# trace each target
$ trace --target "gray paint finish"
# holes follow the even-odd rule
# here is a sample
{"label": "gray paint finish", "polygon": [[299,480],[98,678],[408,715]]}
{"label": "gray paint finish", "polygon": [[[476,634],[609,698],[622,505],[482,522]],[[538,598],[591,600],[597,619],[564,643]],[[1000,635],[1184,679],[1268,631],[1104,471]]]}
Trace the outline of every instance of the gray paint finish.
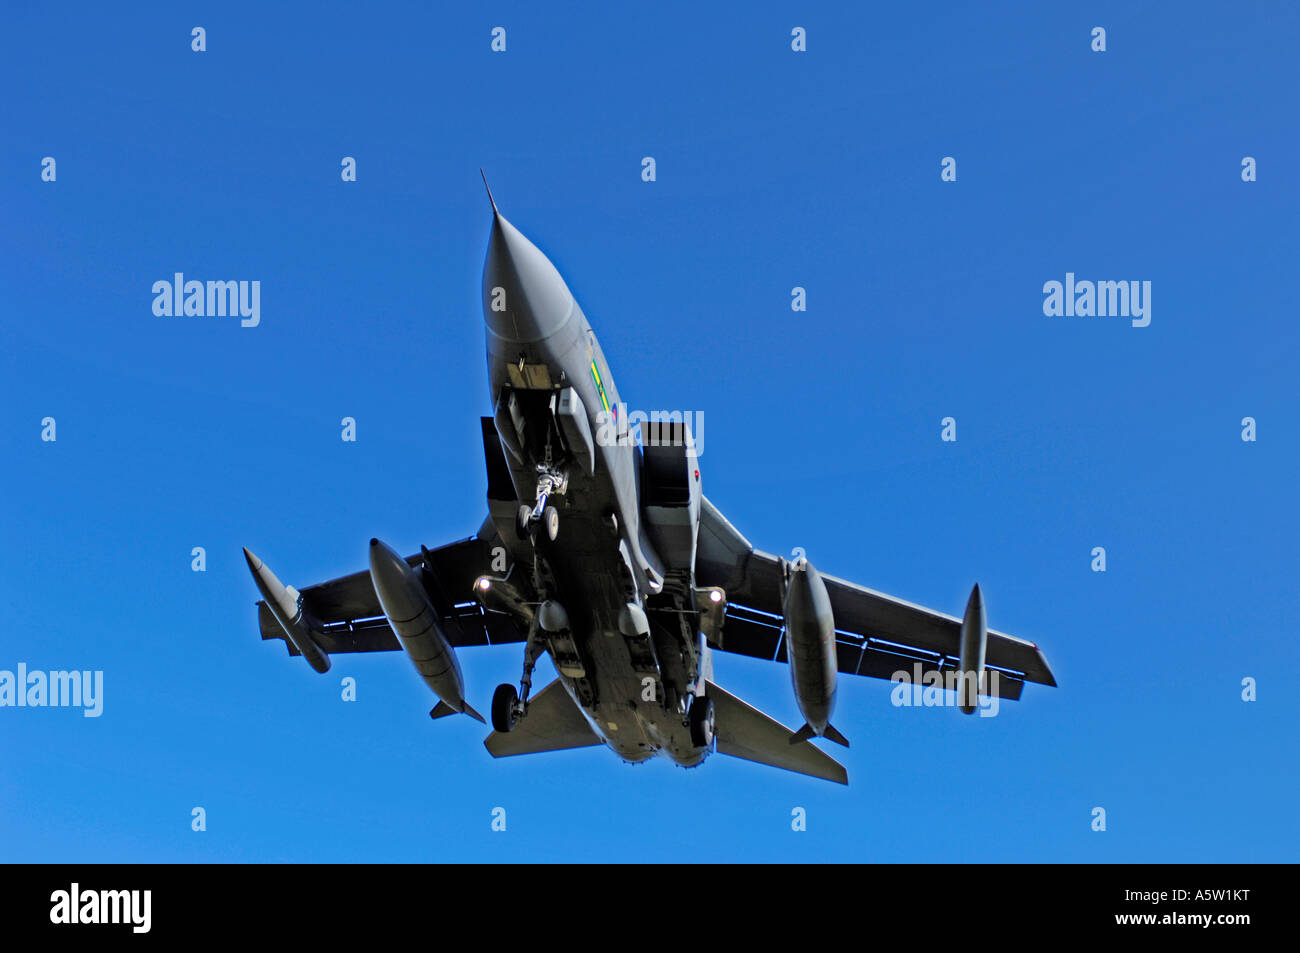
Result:
{"label": "gray paint finish", "polygon": [[[375,539],[370,548],[370,570],[306,588],[300,595],[245,551],[259,591],[263,638],[279,638],[320,672],[328,668],[328,652],[404,649],[439,702],[432,714],[476,713],[468,704],[456,650],[472,645],[523,642],[521,689],[531,688],[532,661],[549,653],[561,676],[523,703],[510,706],[511,686],[498,688],[493,720],[510,731],[494,731],[484,743],[498,757],[603,744],[629,763],[662,756],[683,767],[698,766],[714,751],[844,784],[848,773],[810,739],[847,740],[830,725],[839,673],[888,678],[892,667],[916,665],[928,671],[993,668],[1002,676],[999,697],[1016,700],[1024,683],[1056,684],[1037,645],[987,628],[978,586],[962,620],[820,573],[802,557],[794,563],[757,550],[702,493],[699,462],[687,445],[646,456],[634,442],[599,439],[625,425],[608,411],[621,403],[616,381],[592,327],[558,271],[543,252],[502,216],[493,199],[493,219],[482,279],[490,415],[482,423],[490,482],[487,518],[476,537],[403,558]],[[789,662],[794,701],[807,723],[797,733],[720,688],[713,675],[714,649]]]}

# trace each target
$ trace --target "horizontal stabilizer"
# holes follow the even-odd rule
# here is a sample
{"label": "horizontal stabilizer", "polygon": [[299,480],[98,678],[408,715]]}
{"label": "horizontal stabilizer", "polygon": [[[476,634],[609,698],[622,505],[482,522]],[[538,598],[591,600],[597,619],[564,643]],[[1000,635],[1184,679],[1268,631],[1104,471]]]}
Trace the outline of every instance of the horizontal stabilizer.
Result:
{"label": "horizontal stabilizer", "polygon": [[527,714],[518,720],[513,729],[508,733],[494,732],[485,739],[484,745],[495,758],[589,746],[602,743],[564,687],[557,678],[529,700]]}
{"label": "horizontal stabilizer", "polygon": [[723,754],[842,784],[848,784],[847,771],[843,766],[811,744],[790,744],[794,733],[785,726],[711,682],[706,682],[706,694],[713,702],[715,710],[715,734],[718,751]]}
{"label": "horizontal stabilizer", "polygon": [[828,724],[822,736],[828,740],[841,745],[847,748],[850,746],[848,739],[833,726]]}

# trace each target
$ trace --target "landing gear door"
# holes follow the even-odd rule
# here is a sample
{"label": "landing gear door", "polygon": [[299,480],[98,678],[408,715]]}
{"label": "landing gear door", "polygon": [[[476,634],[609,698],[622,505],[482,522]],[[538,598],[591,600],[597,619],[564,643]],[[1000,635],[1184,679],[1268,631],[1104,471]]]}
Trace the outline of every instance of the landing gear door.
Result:
{"label": "landing gear door", "polygon": [[584,404],[574,388],[566,386],[551,397],[551,412],[568,451],[578,466],[590,476],[594,474],[595,446]]}

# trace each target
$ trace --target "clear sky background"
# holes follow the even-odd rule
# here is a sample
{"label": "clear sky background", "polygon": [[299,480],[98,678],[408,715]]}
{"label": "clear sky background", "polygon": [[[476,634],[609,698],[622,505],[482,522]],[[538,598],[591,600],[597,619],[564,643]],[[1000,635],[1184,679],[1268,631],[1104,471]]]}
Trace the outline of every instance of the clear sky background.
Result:
{"label": "clear sky background", "polygon": [[[1297,102],[1299,21],[1294,4],[888,5],[541,5],[318,4],[293,12],[265,4],[7,7],[0,36],[0,232],[1,668],[103,669],[105,713],[0,708],[0,859],[31,861],[691,861],[1296,861],[1298,570]],[[627,767],[605,748],[493,761],[475,721],[426,717],[434,700],[402,654],[338,655],[326,677],[259,637],[244,544],[299,587],[364,568],[371,535],[407,552],[472,535],[486,512],[479,416],[489,412],[479,285],[490,221],[477,169],[484,166],[504,214],[555,261],[595,327],[629,405],[705,413],[704,491],[758,547],[781,554],[801,545],[820,569],[956,615],[979,580],[992,626],[1040,643],[1061,687],[1032,686],[993,719],[892,706],[887,682],[843,677],[834,721],[850,738],[847,788],[716,755],[689,772],[662,761]],[[233,318],[155,317],[151,285],[179,270],[191,278],[261,280],[261,326],[246,330]],[[1077,277],[1152,281],[1152,321],[1044,317],[1042,284]],[[786,666],[718,653],[717,681],[790,725],[800,724]],[[486,712],[495,684],[519,679],[520,646],[461,651],[470,702]],[[341,157],[357,158],[358,182],[340,181]],[[958,442],[940,442],[942,417],[957,418]],[[791,287],[807,288],[808,312],[791,312]],[[207,28],[207,52],[190,51],[191,27]],[[940,182],[942,157],[957,158],[958,181]],[[790,51],[792,27],[807,28],[807,53]],[[492,27],[507,28],[507,52],[489,50]],[[1241,181],[1242,157],[1258,159],[1258,182]],[[1090,571],[1092,547],[1107,548],[1107,572]],[[658,181],[641,181],[641,157],[656,157]],[[343,416],[357,419],[357,443],[339,439]],[[207,548],[207,572],[190,571],[193,546]],[[340,700],[342,677],[357,678],[358,701]],[[1107,28],[1107,52],[1090,50],[1092,27]],[[57,181],[41,182],[41,157],[57,159]],[[39,439],[44,416],[57,418],[57,442]],[[1258,442],[1241,441],[1244,416],[1258,420]],[[489,830],[495,806],[507,808],[507,832]],[[807,809],[807,832],[791,831],[792,808]],[[207,831],[191,831],[192,807],[206,809]],[[1258,701],[1241,700],[1244,677],[1258,680]]]}

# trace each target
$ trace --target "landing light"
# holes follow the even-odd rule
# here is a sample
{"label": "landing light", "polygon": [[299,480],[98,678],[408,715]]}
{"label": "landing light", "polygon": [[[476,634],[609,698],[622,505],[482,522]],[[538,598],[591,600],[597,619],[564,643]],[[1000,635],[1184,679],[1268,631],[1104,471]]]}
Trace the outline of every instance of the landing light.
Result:
{"label": "landing light", "polygon": [[481,577],[477,582],[477,587],[480,591],[485,592],[489,590],[492,582],[486,577]]}
{"label": "landing light", "polygon": [[716,604],[721,602],[723,598],[722,593],[715,589],[710,591],[709,596],[710,601]]}

